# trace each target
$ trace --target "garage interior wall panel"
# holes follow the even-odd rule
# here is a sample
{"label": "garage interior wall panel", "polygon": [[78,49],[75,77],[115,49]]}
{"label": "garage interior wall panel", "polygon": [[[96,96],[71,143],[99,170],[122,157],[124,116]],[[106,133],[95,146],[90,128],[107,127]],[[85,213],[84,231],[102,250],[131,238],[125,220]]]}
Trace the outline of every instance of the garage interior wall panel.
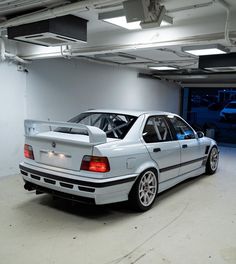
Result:
{"label": "garage interior wall panel", "polygon": [[24,126],[23,121],[25,117],[25,101],[26,79],[26,74],[22,72],[17,71],[16,65],[8,63],[0,63],[1,94],[0,97],[0,144],[1,148],[0,159],[0,177],[18,173],[18,163],[22,160],[23,156],[24,132]]}
{"label": "garage interior wall panel", "polygon": [[0,141],[1,146],[0,165],[0,177],[19,173],[18,163],[23,159],[24,131],[24,119],[28,118],[32,119],[65,121],[83,111],[94,108],[104,108],[148,110],[163,110],[179,113],[179,103],[180,87],[172,83],[156,80],[144,78],[138,78],[138,71],[136,70],[123,67],[107,65],[86,61],[76,60],[54,59],[52,60],[43,60],[35,61],[27,65],[28,73],[17,71],[16,65],[7,63],[0,63],[1,90],[0,103],[0,122],[1,126]]}
{"label": "garage interior wall panel", "polygon": [[179,102],[180,88],[175,84],[162,81],[144,78],[138,78],[138,74],[137,70],[116,66],[107,65],[85,61],[73,60],[55,59],[46,61],[36,61],[31,65],[27,80],[27,116],[30,118],[57,120],[67,120],[82,111],[97,108],[141,110],[161,110],[179,113]]}

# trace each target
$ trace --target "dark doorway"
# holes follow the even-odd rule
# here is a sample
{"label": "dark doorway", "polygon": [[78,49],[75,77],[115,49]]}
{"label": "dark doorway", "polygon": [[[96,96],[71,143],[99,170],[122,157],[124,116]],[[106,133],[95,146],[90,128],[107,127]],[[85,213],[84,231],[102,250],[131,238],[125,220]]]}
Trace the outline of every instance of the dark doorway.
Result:
{"label": "dark doorway", "polygon": [[197,130],[201,130],[208,136],[217,140],[218,142],[236,144],[236,89],[208,88],[184,88],[183,99],[183,115],[193,127]]}

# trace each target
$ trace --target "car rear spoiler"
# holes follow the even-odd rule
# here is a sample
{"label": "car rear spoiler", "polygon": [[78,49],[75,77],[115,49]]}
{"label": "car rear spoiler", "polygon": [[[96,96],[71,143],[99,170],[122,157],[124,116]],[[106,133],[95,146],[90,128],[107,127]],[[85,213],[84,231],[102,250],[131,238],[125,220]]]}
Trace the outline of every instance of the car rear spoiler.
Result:
{"label": "car rear spoiler", "polygon": [[88,132],[89,138],[89,143],[94,144],[99,144],[106,143],[107,141],[106,133],[102,130],[94,126],[89,126],[81,124],[75,123],[66,122],[50,121],[27,120],[26,120],[24,122],[25,132],[25,136],[27,137],[31,137],[35,136],[40,133],[38,129],[43,126],[49,126],[49,130],[52,130],[52,127],[75,128],[76,129],[86,130]]}

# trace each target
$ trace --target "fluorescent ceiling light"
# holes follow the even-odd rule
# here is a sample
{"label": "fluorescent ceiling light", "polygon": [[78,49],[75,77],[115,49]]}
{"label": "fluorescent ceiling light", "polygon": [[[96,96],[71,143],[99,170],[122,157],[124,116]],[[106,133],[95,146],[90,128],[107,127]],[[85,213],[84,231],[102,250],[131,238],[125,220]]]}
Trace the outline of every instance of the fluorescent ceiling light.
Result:
{"label": "fluorescent ceiling light", "polygon": [[127,23],[126,18],[125,16],[120,16],[122,17],[117,17],[105,19],[103,19],[103,21],[116,25],[120,27],[122,27],[130,30],[141,29],[140,22],[141,21],[138,21]]}
{"label": "fluorescent ceiling light", "polygon": [[208,48],[210,49],[195,50],[189,51],[185,51],[187,52],[194,55],[198,56],[211,55],[222,54],[226,53],[218,49],[214,48]]}
{"label": "fluorescent ceiling light", "polygon": [[149,69],[157,70],[161,70],[159,71],[164,70],[162,71],[167,70],[177,70],[177,68],[168,66],[149,66]]}
{"label": "fluorescent ceiling light", "polygon": [[173,21],[171,24],[171,22],[166,20],[162,20],[160,27],[161,26],[168,26],[173,24]]}
{"label": "fluorescent ceiling light", "polygon": [[[122,17],[117,17],[105,19],[102,20],[104,21],[113,24],[117,26],[125,28],[129,30],[134,30],[141,29],[141,24],[140,26],[141,21],[138,21],[127,23],[126,18],[125,16],[120,16]],[[165,26],[170,25],[172,24],[167,21],[163,20],[160,26]]]}
{"label": "fluorescent ceiling light", "polygon": [[215,44],[211,45],[203,45],[187,47],[183,47],[182,50],[183,51],[191,54],[197,56],[212,55],[223,54],[227,53],[227,49],[223,46],[218,44]]}
{"label": "fluorescent ceiling light", "polygon": [[[141,25],[141,21],[139,20],[132,22],[127,22],[127,17],[126,19],[125,13],[123,9],[119,10],[116,10],[108,12],[100,13],[99,14],[99,20],[102,20],[109,23],[126,29],[131,30],[135,30],[142,29]],[[171,25],[173,24],[173,20],[172,18],[168,16],[164,16],[160,26],[164,26]]]}

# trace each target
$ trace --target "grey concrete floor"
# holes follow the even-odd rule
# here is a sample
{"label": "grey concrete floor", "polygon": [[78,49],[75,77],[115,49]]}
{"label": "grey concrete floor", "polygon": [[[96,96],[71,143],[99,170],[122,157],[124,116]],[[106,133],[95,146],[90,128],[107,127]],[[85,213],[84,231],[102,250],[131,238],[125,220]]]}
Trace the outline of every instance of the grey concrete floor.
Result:
{"label": "grey concrete floor", "polygon": [[109,264],[126,263],[145,264],[149,263],[168,264],[204,264],[208,263],[221,264],[236,264],[236,149],[221,147],[221,158],[218,172],[212,176],[201,176],[183,183],[160,195],[152,209],[142,214],[133,212],[124,203],[106,206],[94,207],[77,204],[61,200],[54,200],[48,195],[37,196],[33,193],[27,192],[23,189],[23,184],[20,175],[0,179],[0,264],[26,263],[43,264],[68,264]]}

